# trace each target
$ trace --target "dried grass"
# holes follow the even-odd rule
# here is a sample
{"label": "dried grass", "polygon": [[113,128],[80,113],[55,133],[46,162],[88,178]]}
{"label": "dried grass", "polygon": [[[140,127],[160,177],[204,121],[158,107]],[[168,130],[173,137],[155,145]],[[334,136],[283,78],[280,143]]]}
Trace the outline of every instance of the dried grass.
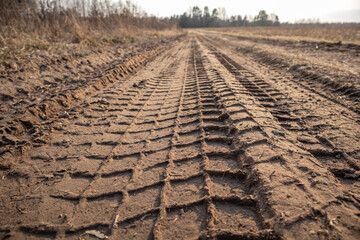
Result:
{"label": "dried grass", "polygon": [[149,16],[140,10],[138,6],[127,0],[125,5],[120,1],[117,3],[107,0],[0,0],[0,59],[13,58],[20,55],[23,51],[42,50],[48,50],[53,44],[82,44],[86,46],[96,47],[103,44],[127,43],[136,41],[141,36],[149,36],[155,33],[164,34],[178,34],[178,30],[175,24],[171,23],[167,20]]}
{"label": "dried grass", "polygon": [[259,37],[263,37],[283,39],[301,40],[322,41],[329,41],[336,42],[340,41],[346,43],[355,43],[360,44],[360,26],[295,26],[287,27],[282,26],[278,27],[236,27],[217,29],[213,29],[211,30],[221,31],[233,34],[244,36]]}

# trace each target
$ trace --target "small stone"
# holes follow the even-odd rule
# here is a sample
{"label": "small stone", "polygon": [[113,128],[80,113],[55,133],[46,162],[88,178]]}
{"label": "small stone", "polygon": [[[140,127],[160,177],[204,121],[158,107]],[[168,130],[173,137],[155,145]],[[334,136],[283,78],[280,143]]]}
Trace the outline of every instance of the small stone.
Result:
{"label": "small stone", "polygon": [[69,114],[65,111],[58,117],[63,118],[69,118]]}
{"label": "small stone", "polygon": [[100,239],[107,239],[108,237],[104,234],[96,230],[87,230],[85,233],[96,237]]}

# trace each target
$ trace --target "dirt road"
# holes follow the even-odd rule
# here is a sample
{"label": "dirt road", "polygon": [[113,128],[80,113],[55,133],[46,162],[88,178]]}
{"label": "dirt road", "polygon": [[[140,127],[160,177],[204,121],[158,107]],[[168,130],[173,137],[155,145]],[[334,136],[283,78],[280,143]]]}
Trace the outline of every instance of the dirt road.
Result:
{"label": "dirt road", "polygon": [[[40,118],[37,124],[19,120],[23,127],[20,135],[12,134],[20,140],[12,141],[5,123],[2,146],[0,180],[0,237],[14,239],[102,239],[107,237],[111,239],[360,239],[360,184],[359,57],[359,46],[343,46],[313,50],[311,43],[274,43],[203,31],[192,31],[182,38],[146,55],[132,74],[117,75],[100,87],[82,92],[77,101],[57,105],[46,120]],[[351,86],[341,81],[343,76],[351,76]],[[330,60],[347,59],[338,62]]]}

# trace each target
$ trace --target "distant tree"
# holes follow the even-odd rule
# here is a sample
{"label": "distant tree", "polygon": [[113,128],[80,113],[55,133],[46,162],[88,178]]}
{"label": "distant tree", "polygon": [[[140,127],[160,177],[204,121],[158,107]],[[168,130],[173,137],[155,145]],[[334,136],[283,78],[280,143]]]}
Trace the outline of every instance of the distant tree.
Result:
{"label": "distant tree", "polygon": [[226,10],[225,8],[218,8],[219,18],[222,20],[226,20],[227,19],[227,15]]}
{"label": "distant tree", "polygon": [[245,14],[245,16],[243,20],[243,26],[248,26],[248,18]]}
{"label": "distant tree", "polygon": [[230,25],[233,26],[237,26],[236,16],[231,16],[230,19]]}
{"label": "distant tree", "polygon": [[96,17],[98,16],[100,11],[99,8],[99,4],[97,0],[92,0],[91,5],[91,11],[90,9],[91,15],[92,17]]}
{"label": "distant tree", "polygon": [[180,16],[179,21],[179,26],[183,28],[186,28],[191,27],[190,24],[190,19],[188,15],[186,14],[188,13],[184,13]]}
{"label": "distant tree", "polygon": [[236,18],[236,26],[243,26],[243,21],[241,15],[238,15]]}
{"label": "distant tree", "polygon": [[206,5],[204,8],[203,17],[203,27],[209,27],[211,23],[211,17],[209,9]]}
{"label": "distant tree", "polygon": [[217,9],[213,9],[211,17],[211,22],[210,26],[212,27],[216,27],[218,26],[219,14]]}
{"label": "distant tree", "polygon": [[273,14],[268,15],[265,10],[261,10],[258,15],[253,18],[250,16],[245,16],[243,17],[239,15],[230,16],[230,18],[227,16],[225,8],[216,8],[210,13],[208,6],[204,6],[203,13],[199,7],[196,6],[188,9],[188,11],[181,15],[175,15],[171,17],[170,22],[178,22],[179,26],[184,28],[197,27],[226,27],[231,26],[235,27],[246,26],[279,26],[280,24],[278,16],[272,13]]}
{"label": "distant tree", "polygon": [[320,24],[320,19],[312,19],[308,18],[310,19],[300,19],[296,21],[295,20],[295,24],[300,25],[315,25]]}
{"label": "distant tree", "polygon": [[201,27],[202,12],[200,8],[196,6],[194,8],[193,6],[192,13],[192,25],[195,27]]}
{"label": "distant tree", "polygon": [[278,16],[276,14],[275,20],[273,25],[276,26],[280,26],[280,21]]}
{"label": "distant tree", "polygon": [[272,13],[269,15],[269,21],[270,21],[272,26],[278,26],[280,25],[279,18],[276,14]]}
{"label": "distant tree", "polygon": [[255,25],[260,26],[266,26],[271,25],[268,23],[270,23],[268,19],[269,17],[269,16],[266,12],[265,10],[261,10],[258,15],[256,15],[254,19]]}

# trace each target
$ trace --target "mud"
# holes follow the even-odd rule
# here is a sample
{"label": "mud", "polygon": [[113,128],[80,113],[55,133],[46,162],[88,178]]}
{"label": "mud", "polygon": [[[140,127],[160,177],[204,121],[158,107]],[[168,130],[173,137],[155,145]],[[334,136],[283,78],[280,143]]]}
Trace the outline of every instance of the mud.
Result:
{"label": "mud", "polygon": [[[238,41],[231,36],[192,30],[186,36],[138,53],[125,62],[119,60],[102,69],[99,75],[80,86],[66,83],[67,91],[60,89],[54,99],[44,93],[32,106],[26,105],[31,117],[25,118],[26,111],[14,114],[17,120],[11,121],[9,101],[21,101],[21,97],[12,99],[3,95],[4,116],[1,122],[3,127],[0,180],[1,202],[0,213],[0,236],[5,239],[93,239],[97,236],[112,239],[358,239],[360,235],[360,196],[359,192],[360,162],[360,133],[357,96],[325,88],[318,80],[301,79],[277,62],[263,60],[257,53],[268,51],[266,44],[281,45],[265,42],[260,44],[261,50],[250,48],[251,40]],[[349,61],[354,63],[353,46],[332,52],[333,45],[325,50],[335,56],[348,54]],[[332,72],[318,71],[317,75],[337,81]],[[286,63],[290,58],[282,58],[283,49],[278,49],[275,56]],[[52,110],[47,113],[41,107],[45,101]],[[318,67],[324,70],[327,66],[325,60]],[[358,84],[353,84],[354,92],[359,91]],[[321,52],[318,62],[326,58]],[[40,113],[46,113],[46,119],[40,117]],[[344,72],[355,71],[356,66]],[[345,100],[337,99],[339,93]],[[305,48],[312,44],[304,42]]]}

